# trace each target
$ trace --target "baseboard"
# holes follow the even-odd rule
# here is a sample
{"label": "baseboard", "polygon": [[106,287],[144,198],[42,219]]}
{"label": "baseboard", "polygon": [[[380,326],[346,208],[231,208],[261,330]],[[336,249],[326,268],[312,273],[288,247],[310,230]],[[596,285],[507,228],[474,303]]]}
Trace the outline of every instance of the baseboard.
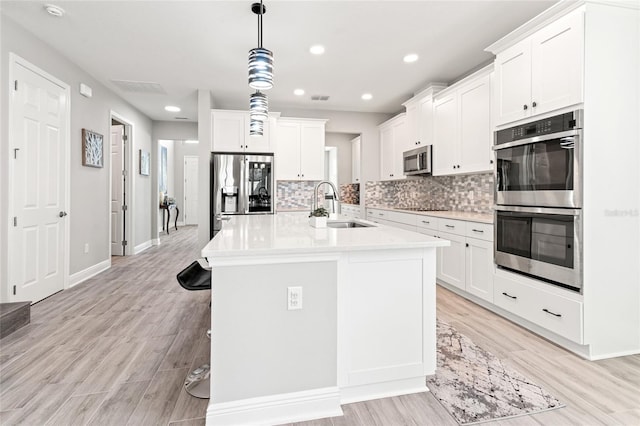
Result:
{"label": "baseboard", "polygon": [[418,377],[416,378],[404,379],[387,382],[378,383],[363,385],[341,387],[341,404],[346,404],[370,400],[385,398],[402,395],[425,392],[429,391],[426,385],[426,377]]}
{"label": "baseboard", "polygon": [[210,426],[215,425],[272,425],[298,422],[344,415],[340,406],[340,392],[337,386],[311,390],[263,397],[259,397],[223,403],[210,403],[207,409],[206,424]]}
{"label": "baseboard", "polygon": [[73,287],[102,272],[111,267],[111,259],[106,259],[106,260],[92,266],[69,276],[69,283],[68,288]]}
{"label": "baseboard", "polygon": [[151,242],[152,246],[159,246],[161,243],[159,238],[157,239],[152,239]]}
{"label": "baseboard", "polygon": [[134,247],[134,255],[138,254],[152,246],[152,240],[149,240],[145,242]]}
{"label": "baseboard", "polygon": [[588,359],[591,361],[596,361],[606,359],[621,357],[629,356],[638,355],[640,354],[640,349],[635,349],[633,350],[625,351],[608,353],[596,355],[591,355]]}

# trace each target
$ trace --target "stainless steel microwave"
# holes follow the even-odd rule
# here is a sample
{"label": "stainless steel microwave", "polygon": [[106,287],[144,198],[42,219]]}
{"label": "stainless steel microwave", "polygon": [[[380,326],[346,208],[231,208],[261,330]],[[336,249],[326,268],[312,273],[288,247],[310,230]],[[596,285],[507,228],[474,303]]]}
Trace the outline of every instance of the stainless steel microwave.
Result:
{"label": "stainless steel microwave", "polygon": [[426,146],[403,152],[403,169],[404,175],[431,175],[432,171],[432,148],[431,144]]}

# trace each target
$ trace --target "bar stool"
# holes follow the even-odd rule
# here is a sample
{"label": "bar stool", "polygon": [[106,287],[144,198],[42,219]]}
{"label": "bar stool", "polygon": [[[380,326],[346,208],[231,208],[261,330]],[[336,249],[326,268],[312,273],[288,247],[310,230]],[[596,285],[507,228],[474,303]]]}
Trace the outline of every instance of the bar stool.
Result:
{"label": "bar stool", "polygon": [[[181,286],[187,290],[193,291],[198,290],[211,290],[211,269],[208,265],[205,259],[198,259],[190,264],[189,266],[177,274],[177,280]],[[210,398],[210,364],[203,364],[190,372],[185,380],[184,386],[187,393],[195,397],[205,399]],[[207,330],[207,335],[210,339],[211,330]]]}

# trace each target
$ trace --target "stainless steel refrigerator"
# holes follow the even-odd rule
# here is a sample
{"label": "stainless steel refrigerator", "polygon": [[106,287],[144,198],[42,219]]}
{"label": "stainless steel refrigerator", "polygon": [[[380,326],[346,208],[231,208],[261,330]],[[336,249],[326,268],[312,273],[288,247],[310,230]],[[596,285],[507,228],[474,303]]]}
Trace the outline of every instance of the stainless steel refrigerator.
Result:
{"label": "stainless steel refrigerator", "polygon": [[211,219],[210,232],[212,238],[221,228],[222,221],[226,215],[261,214],[274,214],[274,181],[273,154],[241,154],[211,153],[211,203],[210,207]]}

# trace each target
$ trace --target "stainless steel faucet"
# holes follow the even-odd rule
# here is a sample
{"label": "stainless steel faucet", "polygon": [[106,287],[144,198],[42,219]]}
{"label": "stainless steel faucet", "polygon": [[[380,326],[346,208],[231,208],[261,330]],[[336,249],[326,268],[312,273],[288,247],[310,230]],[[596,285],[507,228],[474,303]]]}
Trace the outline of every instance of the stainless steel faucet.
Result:
{"label": "stainless steel faucet", "polygon": [[314,196],[312,202],[312,206],[313,206],[312,210],[315,211],[318,207],[318,192],[320,187],[324,184],[329,184],[333,191],[333,201],[334,209],[337,214],[341,214],[341,209],[340,202],[337,190],[335,186],[332,182],[328,181],[320,181],[315,187],[314,192]]}

